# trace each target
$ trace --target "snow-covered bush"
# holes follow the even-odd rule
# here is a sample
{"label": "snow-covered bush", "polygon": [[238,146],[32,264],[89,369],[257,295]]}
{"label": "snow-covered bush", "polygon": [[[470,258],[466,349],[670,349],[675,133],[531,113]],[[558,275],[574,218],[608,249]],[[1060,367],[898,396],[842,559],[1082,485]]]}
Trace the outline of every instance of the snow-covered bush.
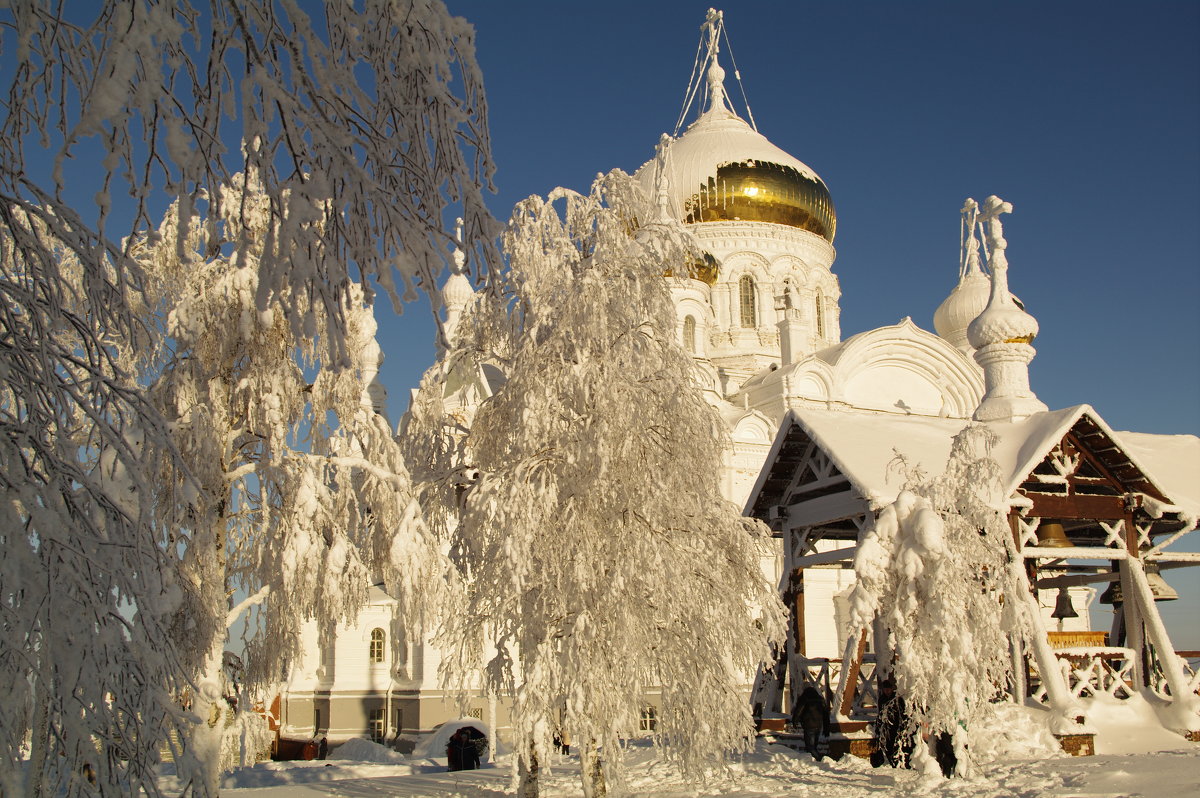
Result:
{"label": "snow-covered bush", "polygon": [[1005,595],[1016,596],[1008,565],[1010,533],[1000,492],[999,466],[988,456],[996,435],[984,425],[968,425],[954,438],[946,471],[933,479],[910,473],[908,487],[877,514],[873,527],[865,534],[855,561],[857,583],[851,595],[852,621],[857,628],[868,628],[877,617],[887,631],[883,667],[895,677],[898,694],[905,699],[911,725],[933,735],[953,733],[961,772],[969,770],[969,741],[976,730],[986,727],[994,702],[1011,684],[1010,635],[1024,636],[1023,617]]}

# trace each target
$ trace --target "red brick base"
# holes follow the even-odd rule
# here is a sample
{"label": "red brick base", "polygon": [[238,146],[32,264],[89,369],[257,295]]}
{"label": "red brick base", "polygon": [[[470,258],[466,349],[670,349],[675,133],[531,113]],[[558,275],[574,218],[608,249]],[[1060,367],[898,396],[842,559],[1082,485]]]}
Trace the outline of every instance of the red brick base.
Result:
{"label": "red brick base", "polygon": [[874,738],[848,738],[837,735],[831,735],[827,743],[829,756],[834,759],[839,759],[848,754],[864,759],[870,759],[871,755],[878,749]]}
{"label": "red brick base", "polygon": [[1095,754],[1094,735],[1089,733],[1084,734],[1077,734],[1055,735],[1064,751],[1074,756],[1091,756]]}

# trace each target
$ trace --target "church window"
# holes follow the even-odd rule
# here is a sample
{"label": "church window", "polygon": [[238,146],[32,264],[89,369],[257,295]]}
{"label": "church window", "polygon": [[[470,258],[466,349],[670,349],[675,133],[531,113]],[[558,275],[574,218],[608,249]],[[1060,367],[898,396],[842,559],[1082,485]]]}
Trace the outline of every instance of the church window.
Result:
{"label": "church window", "polygon": [[697,326],[695,318],[689,315],[685,317],[683,324],[683,343],[686,350],[690,353],[695,354],[697,350],[696,333]]}
{"label": "church window", "polygon": [[755,288],[754,279],[749,275],[743,275],[739,281],[740,317],[740,325],[744,328],[755,328],[757,324]]}
{"label": "church window", "polygon": [[385,634],[382,628],[376,628],[371,631],[369,650],[369,659],[371,663],[382,663],[384,659]]}
{"label": "church window", "polygon": [[825,321],[823,309],[823,299],[822,295],[819,291],[815,297],[815,309],[816,331],[818,338],[825,338]]}
{"label": "church window", "polygon": [[377,743],[383,743],[385,739],[385,731],[384,724],[385,720],[384,713],[384,709],[379,708],[370,710],[368,725],[368,731],[372,740]]}
{"label": "church window", "polygon": [[657,729],[657,708],[653,705],[648,705],[642,708],[639,729],[644,732],[655,732]]}

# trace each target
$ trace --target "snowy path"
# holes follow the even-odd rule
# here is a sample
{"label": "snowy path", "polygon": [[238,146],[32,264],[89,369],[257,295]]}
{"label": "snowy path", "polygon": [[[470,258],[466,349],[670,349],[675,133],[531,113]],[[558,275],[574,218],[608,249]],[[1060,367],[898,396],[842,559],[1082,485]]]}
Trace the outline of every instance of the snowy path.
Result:
{"label": "snowy path", "polygon": [[[729,775],[698,790],[685,785],[668,765],[653,760],[647,752],[632,751],[629,769],[629,795],[635,798],[692,798],[700,796],[726,796],[730,798],[781,798],[800,795],[809,798],[864,798],[868,796],[912,794],[964,798],[1195,798],[1200,794],[1200,745],[1184,750],[1135,755],[1105,755],[1086,758],[1057,757],[1041,760],[1014,760],[988,766],[981,778],[968,781],[923,778],[914,772],[872,768],[860,759],[815,763],[806,756],[778,748],[760,749]],[[330,796],[347,798],[480,796],[484,798],[507,795],[509,770],[502,767],[456,773],[364,764],[343,769],[356,775],[346,779],[294,783],[314,776],[283,767],[273,773],[278,780],[274,786],[221,790],[229,798],[272,798]],[[549,798],[574,798],[582,793],[569,760],[543,779],[543,795]]]}

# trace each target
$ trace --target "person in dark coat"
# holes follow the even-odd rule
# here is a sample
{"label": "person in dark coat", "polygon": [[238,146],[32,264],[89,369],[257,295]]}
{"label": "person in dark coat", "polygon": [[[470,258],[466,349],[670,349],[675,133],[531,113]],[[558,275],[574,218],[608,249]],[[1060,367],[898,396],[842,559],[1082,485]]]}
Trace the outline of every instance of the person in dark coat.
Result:
{"label": "person in dark coat", "polygon": [[829,733],[829,706],[824,697],[813,686],[808,686],[802,692],[793,709],[792,719],[793,725],[801,729],[806,750],[816,760],[822,759],[818,747],[822,734],[827,737]]}
{"label": "person in dark coat", "polygon": [[481,763],[478,750],[465,727],[456,730],[450,738],[447,747],[448,771],[454,771],[468,769],[477,769]]}
{"label": "person in dark coat", "polygon": [[326,736],[323,736],[318,743],[318,749],[317,758],[324,761],[327,757],[328,751],[328,741]]}
{"label": "person in dark coat", "polygon": [[911,755],[915,749],[916,737],[914,729],[910,728],[910,722],[903,698],[897,695],[895,682],[889,678],[880,682],[880,697],[876,733],[879,749],[879,757],[872,762],[877,766],[885,763],[893,767],[911,767]]}

